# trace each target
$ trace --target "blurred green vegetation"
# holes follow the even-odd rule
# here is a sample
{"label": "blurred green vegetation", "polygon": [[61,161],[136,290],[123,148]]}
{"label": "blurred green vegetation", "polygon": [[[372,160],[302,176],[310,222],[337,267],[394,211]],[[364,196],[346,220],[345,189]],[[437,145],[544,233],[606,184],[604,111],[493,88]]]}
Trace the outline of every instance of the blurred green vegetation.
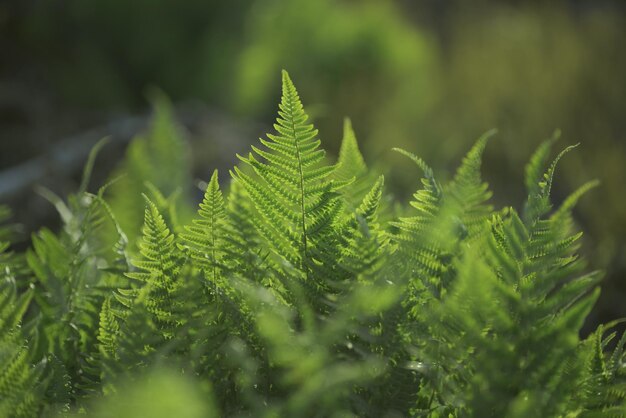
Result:
{"label": "blurred green vegetation", "polygon": [[440,169],[459,160],[463,151],[482,133],[493,127],[500,131],[486,153],[485,175],[503,201],[520,200],[523,194],[521,168],[533,148],[559,128],[562,132],[562,145],[581,142],[582,151],[565,158],[559,170],[557,198],[587,179],[599,178],[603,186],[581,205],[578,218],[594,244],[588,248],[595,266],[608,269],[608,280],[599,311],[611,318],[625,313],[620,301],[626,291],[626,224],[624,188],[626,181],[626,53],[626,9],[623,2],[567,1],[446,2],[295,0],[172,1],[162,0],[43,1],[14,3],[4,7],[6,41],[11,37],[16,53],[8,68],[27,65],[33,78],[47,86],[59,100],[79,106],[134,110],[143,108],[145,87],[157,85],[175,102],[198,98],[240,117],[269,121],[277,98],[279,68],[289,69],[322,132],[336,132],[334,138],[323,138],[331,151],[338,151],[342,117],[350,115],[369,161],[382,159],[398,167],[387,181],[397,194],[410,194],[418,178],[407,163],[388,152],[391,144],[413,151]]}
{"label": "blurred green vegetation", "polygon": [[[140,376],[132,382],[122,382],[121,390],[114,394],[94,400],[89,416],[96,418],[134,418],[142,416],[157,418],[167,418],[175,416],[181,418],[196,418],[219,417],[212,394],[207,381],[200,382],[184,376],[173,370],[155,367],[152,371],[144,376]],[[85,416],[84,412],[71,415],[76,417]],[[67,413],[57,415],[61,417],[68,417]]]}

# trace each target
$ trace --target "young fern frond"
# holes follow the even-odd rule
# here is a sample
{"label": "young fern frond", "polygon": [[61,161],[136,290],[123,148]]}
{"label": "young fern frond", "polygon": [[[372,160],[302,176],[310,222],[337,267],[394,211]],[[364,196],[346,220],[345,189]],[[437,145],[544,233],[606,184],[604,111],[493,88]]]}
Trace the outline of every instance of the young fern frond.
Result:
{"label": "young fern frond", "polygon": [[535,151],[528,162],[525,167],[525,172],[524,181],[528,195],[528,199],[524,206],[523,217],[527,222],[534,218],[540,210],[538,206],[542,204],[540,201],[542,198],[542,182],[545,169],[553,145],[560,136],[560,132],[556,131],[550,139],[543,142],[540,145]]}
{"label": "young fern frond", "polygon": [[540,145],[531,158],[530,162],[526,165],[525,182],[528,193],[528,198],[525,204],[523,214],[524,222],[528,225],[534,225],[552,209],[550,197],[554,174],[558,163],[564,155],[578,146],[578,145],[569,146],[561,151],[546,170],[545,166],[553,143],[558,139],[559,133],[557,131],[550,140],[546,141]]}

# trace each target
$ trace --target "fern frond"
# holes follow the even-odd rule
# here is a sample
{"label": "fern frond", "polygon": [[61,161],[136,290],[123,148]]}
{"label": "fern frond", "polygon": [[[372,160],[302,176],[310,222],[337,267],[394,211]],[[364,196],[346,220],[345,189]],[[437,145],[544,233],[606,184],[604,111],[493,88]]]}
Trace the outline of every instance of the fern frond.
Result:
{"label": "fern frond", "polygon": [[[465,399],[457,405],[470,416],[506,416],[521,407],[520,403],[526,396],[530,399],[533,413],[537,416],[562,416],[569,410],[580,380],[584,374],[579,357],[578,331],[598,296],[597,291],[576,301],[555,315],[547,317],[541,304],[526,298],[510,284],[498,278],[478,256],[469,252],[457,269],[459,273],[451,295],[434,310],[438,313],[428,316],[438,324],[432,330],[439,335],[434,338],[439,343],[423,346],[425,355],[431,363],[437,358],[449,358],[443,365],[437,380],[441,397],[453,397],[446,402],[455,404],[454,397],[464,393]],[[538,321],[542,326],[536,327]]]}
{"label": "fern frond", "polygon": [[268,275],[265,271],[264,265],[268,257],[267,250],[262,244],[261,238],[255,226],[255,220],[258,215],[248,194],[242,184],[236,181],[232,181],[230,187],[226,209],[227,213],[227,221],[225,228],[224,239],[227,245],[225,247],[226,256],[233,265],[228,266],[229,270],[236,272],[257,282],[263,281],[266,285],[271,286]]}
{"label": "fern frond", "polygon": [[[584,395],[581,400],[581,418],[610,417],[626,417],[626,374],[625,359],[626,333],[622,333],[618,340],[614,341],[617,336],[616,326],[620,321],[614,321],[610,324],[602,325],[585,341],[590,348],[588,357],[586,361],[588,377],[582,384]],[[608,350],[609,344],[614,344],[612,350]]]}
{"label": "fern frond", "polygon": [[350,180],[353,178],[358,178],[366,174],[368,170],[358,145],[351,121],[349,118],[345,118],[343,128],[343,137],[341,143],[337,165],[335,172],[336,177],[343,180]]}
{"label": "fern frond", "polygon": [[486,221],[492,211],[492,207],[486,203],[490,199],[492,194],[487,183],[483,182],[481,178],[481,168],[482,155],[489,139],[495,134],[496,130],[491,130],[479,138],[475,144],[464,158],[454,177],[453,181],[449,184],[446,190],[446,195],[449,197],[448,202],[452,201],[455,207],[454,212],[454,216],[458,216],[461,222],[462,227],[467,234],[470,240],[483,229]]}
{"label": "fern frond", "polygon": [[[41,376],[41,367],[35,367],[31,365],[31,356],[20,328],[23,317],[33,296],[32,290],[19,296],[17,294],[15,283],[8,279],[3,279],[0,283],[0,416],[23,417],[36,416],[41,407],[42,387],[38,382]],[[4,267],[0,262],[0,268]]]}
{"label": "fern frond", "polygon": [[349,237],[346,244],[342,249],[342,262],[347,270],[356,276],[373,277],[382,266],[382,255],[386,252],[388,240],[378,224],[378,213],[383,191],[384,177],[381,176],[364,198],[352,217],[349,226]]}
{"label": "fern frond", "polygon": [[550,200],[550,196],[554,174],[558,163],[564,155],[578,146],[578,145],[569,146],[562,150],[552,162],[542,176],[538,177],[538,174],[544,165],[552,143],[557,137],[556,135],[551,141],[547,142],[540,146],[531,159],[527,169],[526,182],[529,194],[528,199],[525,205],[523,215],[525,223],[530,225],[534,224],[552,209],[552,205]]}
{"label": "fern frond", "polygon": [[218,183],[218,173],[216,169],[209,182],[198,211],[198,217],[193,220],[193,224],[185,228],[186,232],[182,233],[181,237],[192,257],[204,271],[208,282],[217,285],[220,280],[221,272],[224,268],[226,224],[226,214],[224,206],[224,199]]}
{"label": "fern frond", "polygon": [[[140,195],[148,194],[154,202],[158,198],[152,191],[156,190],[163,196],[170,199],[186,200],[191,181],[188,145],[185,141],[182,128],[175,122],[171,105],[164,95],[158,94],[154,99],[154,117],[148,132],[133,139],[127,150],[125,158],[117,174],[118,179],[110,188],[110,206],[119,223],[129,238],[129,250],[135,252],[137,243],[141,235],[143,201]],[[176,217],[184,224],[192,214],[187,211],[187,207],[182,205],[174,208]]]}
{"label": "fern frond", "polygon": [[525,184],[528,196],[539,196],[541,193],[541,189],[540,182],[542,181],[544,172],[551,150],[553,144],[557,141],[560,136],[560,131],[555,131],[553,135],[549,140],[542,142],[533,154],[525,167]]}
{"label": "fern frond", "polygon": [[[98,268],[107,267],[114,258],[109,243],[100,236],[108,220],[100,200],[84,192],[81,196],[69,196],[64,223],[64,229],[58,236],[45,228],[32,237],[33,248],[26,253],[27,262],[34,275],[34,311],[41,314],[42,320],[37,323],[38,343],[32,353],[35,359],[47,359],[49,365],[46,373],[50,375],[50,382],[46,397],[68,404],[79,398],[85,398],[97,392],[99,373],[96,359],[98,355],[96,334],[91,331],[97,328],[98,318],[108,274]],[[56,373],[54,367],[65,372]]]}
{"label": "fern frond", "polygon": [[444,204],[444,195],[441,187],[435,179],[431,168],[420,158],[402,149],[393,149],[412,159],[423,172],[424,176],[421,181],[424,187],[415,192],[410,205],[417,211],[417,215],[409,217],[402,217],[390,224],[398,229],[392,238],[397,248],[397,259],[395,263],[401,276],[410,276],[411,297],[414,303],[419,298],[424,286],[435,296],[440,294],[444,286],[442,281],[449,267],[448,262],[455,241],[452,236],[448,241],[441,235],[436,236],[433,232],[440,234],[450,228],[440,223],[449,221],[441,212]]}
{"label": "fern frond", "polygon": [[[175,243],[175,238],[168,228],[154,203],[144,196],[146,203],[142,241],[139,245],[142,258],[133,260],[133,265],[141,271],[125,273],[127,277],[140,282],[140,286],[150,288],[150,298],[146,299],[147,309],[155,318],[157,322],[167,328],[175,326],[179,319],[173,316],[172,295],[181,286],[178,279],[182,261]],[[132,291],[133,296],[138,296],[139,291]]]}
{"label": "fern frond", "polygon": [[287,73],[283,72],[282,82],[283,92],[275,127],[277,134],[267,134],[267,140],[260,139],[266,150],[252,146],[253,153],[239,159],[253,168],[260,182],[236,167],[233,175],[246,189],[257,210],[262,216],[262,221],[257,224],[257,228],[267,243],[278,256],[308,276],[312,273],[322,282],[321,276],[325,276],[323,281],[339,277],[334,255],[338,241],[333,232],[341,211],[341,201],[338,192],[347,182],[331,178],[335,167],[323,165],[324,151],[319,148],[320,143],[317,130],[307,122],[308,117],[304,110],[297,91]]}

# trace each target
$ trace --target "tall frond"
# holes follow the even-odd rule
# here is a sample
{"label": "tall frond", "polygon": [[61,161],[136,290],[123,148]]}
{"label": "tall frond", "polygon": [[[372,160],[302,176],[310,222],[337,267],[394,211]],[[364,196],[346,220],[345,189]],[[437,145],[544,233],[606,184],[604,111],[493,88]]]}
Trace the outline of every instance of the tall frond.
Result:
{"label": "tall frond", "polygon": [[278,134],[268,134],[266,139],[260,139],[265,149],[252,146],[253,152],[240,159],[254,169],[258,180],[236,167],[232,176],[242,183],[262,218],[257,227],[266,242],[281,259],[297,268],[307,277],[313,275],[323,287],[322,281],[340,276],[334,255],[338,241],[333,231],[341,211],[341,200],[338,191],[347,182],[332,179],[333,166],[323,165],[324,151],[319,148],[318,131],[307,121],[308,117],[304,110],[297,91],[287,73],[283,71],[282,84],[282,96],[275,128]]}

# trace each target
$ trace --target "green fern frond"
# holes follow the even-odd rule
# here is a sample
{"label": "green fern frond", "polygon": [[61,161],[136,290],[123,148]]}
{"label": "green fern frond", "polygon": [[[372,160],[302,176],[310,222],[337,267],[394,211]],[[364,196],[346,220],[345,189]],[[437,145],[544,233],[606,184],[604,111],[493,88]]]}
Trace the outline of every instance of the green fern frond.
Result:
{"label": "green fern frond", "polygon": [[435,236],[434,231],[440,234],[448,228],[441,222],[448,222],[447,218],[441,214],[444,203],[444,195],[441,187],[435,179],[431,168],[421,159],[413,154],[401,149],[394,150],[412,159],[423,172],[424,177],[421,181],[424,187],[415,192],[410,204],[417,212],[416,216],[402,217],[390,224],[398,230],[391,238],[397,247],[397,259],[394,263],[400,275],[410,277],[410,298],[414,302],[422,298],[421,294],[424,286],[435,296],[440,295],[444,286],[443,281],[449,267],[447,262],[450,258],[454,243],[454,239],[447,240],[440,235]]}
{"label": "green fern frond", "polygon": [[[99,200],[84,192],[81,196],[70,196],[63,230],[58,236],[46,229],[32,236],[33,248],[26,253],[28,265],[34,276],[34,311],[43,317],[36,325],[39,337],[32,353],[34,359],[48,359],[47,373],[52,377],[45,397],[63,400],[58,402],[70,403],[78,399],[93,395],[97,390],[99,375],[95,359],[98,355],[96,335],[91,331],[97,327],[100,307],[105,294],[101,287],[106,286],[108,273],[97,267],[107,267],[114,258],[110,245],[101,235],[107,220],[104,209]],[[53,362],[59,362],[58,369],[65,370],[63,374],[54,372]]]}
{"label": "green fern frond", "polygon": [[367,166],[360,151],[352,125],[350,118],[345,118],[343,128],[343,137],[341,143],[337,167],[335,174],[339,179],[346,180],[350,180],[353,178],[358,178],[367,174],[368,170]]}
{"label": "green fern frond", "polygon": [[9,336],[2,336],[0,342],[0,415],[8,417],[32,417],[37,415],[41,408],[41,389],[37,386],[41,371],[34,368],[29,364],[29,351],[23,342]]}
{"label": "green fern frond", "polygon": [[[529,196],[521,216],[512,206],[494,211],[489,203],[491,194],[479,171],[489,133],[480,138],[463,160],[451,182],[440,185],[427,163],[407,151],[397,149],[422,169],[421,185],[400,217],[389,209],[383,178],[365,164],[349,120],[344,121],[344,135],[337,165],[327,165],[316,129],[310,124],[292,80],[283,72],[281,100],[274,134],[269,134],[231,171],[232,183],[225,198],[215,170],[194,219],[187,218],[186,189],[190,183],[180,141],[164,106],[150,136],[131,145],[125,180],[115,180],[95,194],[86,192],[97,149],[91,153],[79,193],[63,200],[49,191],[42,192],[59,210],[64,225],[57,234],[45,228],[32,236],[32,247],[23,255],[8,243],[14,231],[1,224],[8,212],[0,206],[0,416],[137,415],[162,412],[155,405],[171,405],[174,414],[189,397],[158,395],[170,385],[189,385],[173,375],[191,376],[201,396],[214,397],[219,405],[205,409],[193,398],[197,414],[221,412],[225,416],[364,416],[560,418],[626,417],[626,335],[617,331],[622,322],[608,323],[584,340],[579,333],[597,298],[600,273],[588,270],[579,250],[582,239],[572,212],[579,199],[598,182],[587,182],[553,208],[550,197],[556,164],[569,147],[546,168],[552,141],[541,145],[527,166],[525,182]],[[112,204],[107,201],[107,191],[116,188]],[[133,215],[127,219],[121,210],[127,204]],[[144,403],[150,395],[165,402]],[[172,373],[151,373],[164,367]],[[138,395],[140,402],[127,406]]]}
{"label": "green fern frond", "polygon": [[[600,326],[588,339],[587,344],[591,349],[587,360],[588,378],[583,384],[584,390],[581,405],[582,411],[580,415],[583,418],[608,417],[626,417],[626,372],[625,359],[626,333],[622,333],[618,341],[614,341],[618,334],[614,327],[622,321],[616,321]],[[612,351],[608,349],[610,343],[614,345]]]}
{"label": "green fern frond", "polygon": [[[146,203],[142,241],[139,245],[141,258],[133,260],[132,264],[141,271],[128,272],[126,276],[139,282],[141,287],[149,288],[151,297],[146,300],[148,311],[153,314],[157,322],[165,327],[175,326],[179,318],[173,317],[172,295],[181,286],[178,280],[182,262],[175,241],[175,237],[170,231],[154,203],[144,196]],[[135,290],[130,293],[137,298],[140,291]],[[129,303],[128,307],[133,306]]]}
{"label": "green fern frond", "polygon": [[490,199],[492,194],[487,183],[483,182],[480,169],[484,150],[488,141],[496,132],[494,129],[486,133],[478,139],[476,143],[464,158],[453,179],[446,189],[446,194],[449,198],[447,203],[452,203],[455,207],[453,216],[458,216],[462,224],[462,227],[470,239],[484,229],[485,222],[492,211],[492,207],[485,203]]}
{"label": "green fern frond", "polygon": [[526,182],[529,193],[527,202],[524,207],[524,222],[532,226],[552,209],[550,197],[554,174],[558,163],[564,155],[578,146],[578,145],[569,146],[562,150],[552,162],[542,175],[538,176],[539,172],[545,169],[544,166],[552,144],[558,136],[555,134],[552,140],[541,145],[535,153],[527,167]]}
{"label": "green fern frond", "polygon": [[111,358],[115,358],[116,353],[117,341],[119,334],[119,323],[117,322],[117,318],[113,312],[111,305],[112,302],[111,297],[107,297],[102,305],[99,320],[99,326],[98,339],[100,352],[104,357]]}
{"label": "green fern frond", "polygon": [[[434,327],[436,344],[424,346],[424,353],[429,362],[439,358],[451,359],[443,363],[432,363],[432,367],[441,367],[437,385],[442,396],[451,404],[455,403],[454,397],[464,393],[465,399],[458,403],[459,410],[471,416],[506,416],[521,407],[521,401],[526,397],[532,400],[532,411],[538,416],[563,416],[568,412],[584,371],[579,360],[579,346],[578,331],[598,296],[595,292],[574,302],[554,316],[547,317],[541,304],[526,298],[511,285],[497,277],[476,255],[469,252],[457,269],[459,273],[451,294],[443,303],[435,308],[436,315],[428,316],[438,324]],[[540,353],[531,347],[543,347]],[[471,365],[458,368],[458,364]],[[536,328],[538,322],[542,325]]]}
{"label": "green fern frond", "polygon": [[349,237],[346,244],[342,249],[342,262],[347,270],[356,276],[373,277],[382,266],[382,257],[387,249],[388,240],[378,224],[378,213],[383,192],[384,178],[382,175],[366,195],[354,214],[349,225]]}
{"label": "green fern frond", "polygon": [[264,265],[268,257],[267,250],[262,244],[261,238],[255,226],[256,213],[252,201],[242,184],[232,180],[226,206],[227,218],[223,239],[226,241],[225,252],[230,264],[229,269],[251,279],[256,282],[262,282],[271,287],[270,277],[265,271]]}
{"label": "green fern frond", "polygon": [[296,90],[287,73],[283,72],[283,90],[277,122],[274,126],[278,134],[268,134],[268,140],[260,139],[266,150],[255,147],[248,157],[239,159],[254,168],[260,182],[236,167],[233,176],[243,184],[263,219],[257,226],[262,236],[277,255],[307,275],[315,271],[331,278],[338,275],[334,263],[337,239],[333,237],[333,230],[341,211],[341,196],[337,193],[347,182],[332,179],[333,166],[322,165],[325,152],[319,148],[320,143],[313,125],[305,123],[308,119]]}
{"label": "green fern frond", "polygon": [[[110,188],[110,205],[119,223],[129,238],[129,250],[135,252],[137,243],[141,235],[142,217],[138,208],[143,208],[142,194],[148,194],[154,201],[158,199],[153,190],[166,198],[186,200],[191,180],[188,146],[184,139],[182,128],[175,122],[171,105],[164,95],[158,93],[154,98],[154,117],[148,133],[134,138],[127,150],[125,158],[116,175],[118,179]],[[175,207],[175,217],[183,223],[192,215],[185,205]]]}
{"label": "green fern frond", "polygon": [[553,144],[557,141],[560,136],[560,131],[555,131],[552,137],[548,140],[541,143],[534,153],[525,167],[525,184],[528,196],[539,196],[541,193],[541,188],[540,183],[542,180],[545,169],[551,150]]}
{"label": "green fern frond", "polygon": [[104,371],[109,381],[121,375],[130,376],[129,371],[152,364],[174,353],[188,352],[191,343],[189,331],[190,323],[199,326],[195,319],[203,316],[204,302],[191,306],[188,301],[194,296],[203,302],[204,296],[200,281],[183,279],[191,275],[191,270],[187,268],[186,262],[177,245],[175,236],[169,229],[155,204],[144,195],[146,206],[144,214],[143,238],[139,245],[141,256],[133,259],[132,264],[137,270],[125,274],[132,280],[131,287],[119,289],[114,293],[115,299],[105,303],[101,316],[99,346],[105,360]]}
{"label": "green fern frond", "polygon": [[193,224],[185,228],[186,232],[180,235],[191,256],[203,270],[209,283],[218,284],[224,267],[226,224],[226,215],[223,196],[218,183],[218,173],[216,169],[209,182],[198,211],[198,217],[193,220]]}
{"label": "green fern frond", "polygon": [[[42,387],[38,382],[41,376],[41,367],[35,367],[31,365],[31,354],[20,328],[25,313],[33,296],[32,290],[18,296],[15,283],[8,279],[1,279],[0,284],[0,416],[13,417],[27,417],[36,416],[41,407]],[[0,262],[0,268],[4,267]]]}

